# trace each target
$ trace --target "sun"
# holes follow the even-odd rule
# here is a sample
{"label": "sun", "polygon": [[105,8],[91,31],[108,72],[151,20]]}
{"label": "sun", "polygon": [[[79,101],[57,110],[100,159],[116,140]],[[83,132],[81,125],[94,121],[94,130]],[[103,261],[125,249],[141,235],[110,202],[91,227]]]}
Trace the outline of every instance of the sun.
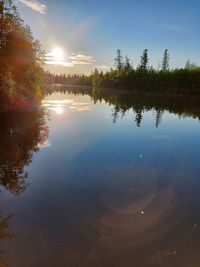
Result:
{"label": "sun", "polygon": [[56,113],[60,115],[61,114],[65,111],[64,110],[62,107],[59,106],[54,109]]}
{"label": "sun", "polygon": [[55,47],[52,51],[52,56],[56,59],[62,59],[64,55],[64,51],[60,48],[59,47]]}

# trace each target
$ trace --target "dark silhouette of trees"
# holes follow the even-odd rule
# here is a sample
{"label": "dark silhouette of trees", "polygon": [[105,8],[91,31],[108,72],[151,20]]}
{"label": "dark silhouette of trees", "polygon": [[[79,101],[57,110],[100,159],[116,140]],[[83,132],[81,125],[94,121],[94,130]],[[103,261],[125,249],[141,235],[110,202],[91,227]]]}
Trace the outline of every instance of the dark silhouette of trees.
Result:
{"label": "dark silhouette of trees", "polygon": [[141,61],[140,70],[142,73],[146,73],[148,69],[148,64],[149,60],[148,55],[148,49],[146,49],[143,51],[143,55],[141,57]]}
{"label": "dark silhouette of trees", "polygon": [[69,75],[63,74],[55,74],[48,72],[45,73],[45,83],[46,85],[59,84],[78,85],[87,86],[93,86],[93,79],[95,75],[95,80],[98,75],[99,75],[99,71],[97,69],[89,76],[82,74],[71,74],[73,75],[67,74]]}
{"label": "dark silhouette of trees", "polygon": [[[164,55],[162,61],[162,66],[161,70],[156,70],[152,67],[147,66],[149,62],[148,51],[149,50],[145,49],[141,58],[141,63],[138,68],[134,69],[129,59],[126,55],[124,62],[119,48],[117,51],[117,56],[115,60],[116,69],[111,69],[105,72],[99,71],[96,68],[91,75],[67,75],[63,74],[59,75],[55,75],[50,73],[46,73],[46,84],[60,84],[71,85],[88,86],[110,88],[127,89],[131,91],[150,92],[168,95],[185,95],[189,96],[200,95],[200,68],[193,63],[187,62],[185,67],[180,69],[169,69],[169,54],[167,48],[164,52]],[[48,87],[46,91],[50,91]]]}
{"label": "dark silhouette of trees", "polygon": [[124,67],[124,71],[129,71],[133,68],[132,67],[130,63],[130,60],[126,55],[125,60]]}
{"label": "dark silhouette of trees", "polygon": [[162,70],[165,71],[169,69],[169,58],[170,60],[169,56],[168,49],[165,49],[162,61]]}
{"label": "dark silhouette of trees", "polygon": [[120,71],[123,69],[123,58],[121,54],[121,50],[119,49],[118,49],[116,54],[116,58],[114,59],[115,63],[116,69]]}

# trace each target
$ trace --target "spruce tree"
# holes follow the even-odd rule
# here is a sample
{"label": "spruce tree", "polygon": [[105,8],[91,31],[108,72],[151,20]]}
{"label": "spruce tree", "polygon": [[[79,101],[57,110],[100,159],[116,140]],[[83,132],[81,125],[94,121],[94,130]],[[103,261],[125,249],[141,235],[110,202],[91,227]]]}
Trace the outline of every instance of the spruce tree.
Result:
{"label": "spruce tree", "polygon": [[125,71],[129,71],[133,68],[132,67],[130,63],[130,60],[126,55],[125,60],[124,69]]}
{"label": "spruce tree", "polygon": [[165,49],[162,61],[162,70],[165,71],[169,69],[169,56],[168,49]]}
{"label": "spruce tree", "polygon": [[149,60],[148,55],[148,49],[146,49],[143,51],[143,55],[141,57],[141,63],[140,68],[141,72],[145,73],[146,71],[147,73],[148,68],[148,64]]}
{"label": "spruce tree", "polygon": [[116,54],[116,58],[114,59],[115,61],[115,65],[117,70],[121,71],[123,68],[123,58],[121,54],[121,50],[119,49],[118,49]]}

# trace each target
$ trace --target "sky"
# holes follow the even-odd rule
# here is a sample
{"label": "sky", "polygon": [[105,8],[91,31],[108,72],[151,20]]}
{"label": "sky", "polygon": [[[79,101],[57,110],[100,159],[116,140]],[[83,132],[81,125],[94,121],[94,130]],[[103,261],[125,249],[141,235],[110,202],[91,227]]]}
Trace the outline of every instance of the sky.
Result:
{"label": "sky", "polygon": [[128,56],[135,68],[139,63],[143,50],[147,48],[149,53],[149,64],[157,68],[161,62],[163,53],[165,49],[169,49],[170,59],[170,67],[173,68],[184,66],[188,58],[193,62],[200,65],[200,15],[199,17],[200,4],[200,0],[102,0],[100,1],[94,0],[14,0],[23,19],[32,29],[34,37],[40,40],[42,47],[46,52],[46,61],[45,68],[50,71],[57,73],[81,73],[88,74],[95,68],[105,71],[113,67],[114,58],[116,54],[116,49],[121,49],[123,56]]}

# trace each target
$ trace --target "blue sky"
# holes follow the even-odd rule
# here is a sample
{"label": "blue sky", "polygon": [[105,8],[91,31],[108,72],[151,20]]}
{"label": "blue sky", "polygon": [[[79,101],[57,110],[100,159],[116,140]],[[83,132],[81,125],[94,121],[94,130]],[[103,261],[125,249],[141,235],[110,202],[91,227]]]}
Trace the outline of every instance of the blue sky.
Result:
{"label": "blue sky", "polygon": [[[105,70],[112,67],[113,59],[118,48],[122,50],[123,55],[128,55],[135,66],[137,66],[140,60],[140,56],[145,48],[149,49],[150,64],[157,68],[165,48],[169,48],[170,58],[170,66],[174,68],[184,66],[189,57],[191,61],[200,65],[200,19],[199,15],[200,5],[200,0],[170,0],[166,1],[160,0],[103,0],[99,1],[91,0],[26,0],[15,0],[16,4],[23,18],[33,31],[35,37],[39,39],[43,47],[46,51],[51,64],[47,64],[46,68],[52,71],[67,73],[77,72],[88,73],[96,67],[100,69]],[[51,58],[56,56],[51,51],[57,47],[63,50],[64,53],[59,61]]]}

